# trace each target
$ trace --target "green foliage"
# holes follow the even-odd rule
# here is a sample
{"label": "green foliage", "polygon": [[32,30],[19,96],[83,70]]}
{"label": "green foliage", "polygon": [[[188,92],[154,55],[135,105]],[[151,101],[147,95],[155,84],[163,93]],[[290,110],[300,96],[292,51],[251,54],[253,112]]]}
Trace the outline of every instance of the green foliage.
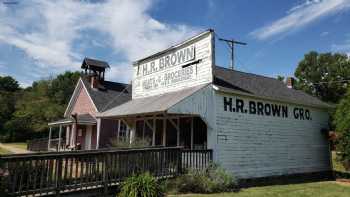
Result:
{"label": "green foliage", "polygon": [[138,175],[134,175],[126,179],[126,181],[122,183],[121,191],[119,196],[124,197],[159,197],[164,196],[164,189],[160,183],[149,173],[143,173],[145,174]]}
{"label": "green foliage", "polygon": [[80,75],[79,72],[66,72],[59,75],[55,78],[33,82],[32,86],[22,90],[19,89],[17,82],[5,77],[0,77],[0,81],[5,81],[6,83],[0,87],[1,90],[6,90],[7,92],[1,92],[0,97],[0,141],[19,141],[28,139],[32,137],[34,133],[38,133],[48,131],[47,122],[60,118],[63,114],[66,107],[73,92]]}
{"label": "green foliage", "polygon": [[228,173],[222,168],[215,164],[211,164],[207,169],[203,170],[190,170],[187,174],[180,176],[173,180],[171,180],[167,183],[167,187],[171,192],[178,193],[213,193],[233,191],[237,190],[237,184],[235,179],[232,175]]}
{"label": "green foliage", "polygon": [[350,162],[350,87],[346,95],[337,106],[337,107],[334,118],[334,123],[336,126],[336,130],[339,136],[339,138],[337,144],[337,150],[339,153],[339,159],[345,164]]}
{"label": "green foliage", "polygon": [[348,86],[348,82],[344,82],[344,80],[349,80],[350,72],[350,60],[346,54],[333,53],[318,53],[313,51],[305,54],[304,59],[300,61],[294,75],[298,78],[298,82],[296,85],[297,88],[302,90],[310,94],[318,97],[323,101],[336,103],[343,97],[346,92]]}
{"label": "green foliage", "polygon": [[284,82],[285,78],[284,76],[278,75],[277,77],[277,81],[278,79],[279,81]]}
{"label": "green foliage", "polygon": [[130,145],[130,138],[126,137],[120,137],[119,139],[117,138],[112,138],[110,141],[111,146],[117,148],[136,148],[149,147],[151,144],[151,139],[145,138],[146,139],[138,138],[136,137]]}
{"label": "green foliage", "polygon": [[18,82],[13,78],[10,76],[3,76],[5,77],[0,76],[0,91],[13,92],[14,92],[20,89],[19,86]]}

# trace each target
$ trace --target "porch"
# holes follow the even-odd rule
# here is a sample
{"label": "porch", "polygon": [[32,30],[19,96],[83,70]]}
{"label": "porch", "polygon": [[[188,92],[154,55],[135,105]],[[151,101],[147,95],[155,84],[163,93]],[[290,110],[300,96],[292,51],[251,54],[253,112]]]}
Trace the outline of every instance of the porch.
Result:
{"label": "porch", "polygon": [[[97,131],[96,127],[97,123],[96,119],[89,114],[75,114],[70,117],[52,122],[48,123],[49,127],[49,135],[47,139],[47,151],[54,151],[77,150],[90,150],[96,148]],[[56,132],[58,127],[58,133]]]}
{"label": "porch", "polygon": [[[207,149],[207,125],[199,116],[193,115],[160,114],[152,114],[154,115],[118,117],[114,119],[118,122],[117,135],[116,133],[117,142],[125,143],[127,140],[131,145],[137,141],[142,141],[147,146],[153,146],[174,147],[176,146],[191,150],[203,150]],[[99,141],[103,144],[103,139]]]}

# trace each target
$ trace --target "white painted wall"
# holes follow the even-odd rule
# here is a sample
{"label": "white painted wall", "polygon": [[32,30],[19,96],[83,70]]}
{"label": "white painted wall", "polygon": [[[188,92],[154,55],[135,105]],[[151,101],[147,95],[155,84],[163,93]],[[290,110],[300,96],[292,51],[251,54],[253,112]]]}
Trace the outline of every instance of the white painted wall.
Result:
{"label": "white painted wall", "polygon": [[[209,32],[204,33],[198,37],[185,42],[174,49],[168,52],[142,61],[137,64],[133,65],[132,95],[133,99],[144,97],[180,90],[182,89],[212,82],[213,78],[212,71],[214,55],[213,54],[213,32],[207,31]],[[180,64],[174,64],[174,66],[170,66],[165,69],[160,69],[165,67],[160,66],[160,59],[172,54],[180,53],[184,49],[194,47],[195,54],[195,58]],[[181,67],[195,61],[200,60],[201,62],[191,65],[185,68]],[[175,76],[180,76],[182,77],[169,78],[172,80],[167,80],[172,73]],[[144,74],[143,70],[146,66],[146,71],[152,70],[152,72],[145,72],[148,74]],[[153,69],[151,69],[151,64],[153,64]],[[183,73],[180,75],[177,73]]]}
{"label": "white painted wall", "polygon": [[[232,172],[239,178],[249,178],[288,174],[310,172],[324,171],[330,169],[329,153],[329,147],[328,142],[324,136],[320,132],[322,128],[328,128],[328,113],[323,110],[307,107],[302,108],[310,110],[312,120],[298,120],[294,118],[293,111],[293,107],[302,107],[291,104],[287,104],[250,98],[236,95],[217,92],[215,98],[217,137],[217,144],[214,152],[217,161],[228,170]],[[243,100],[245,104],[244,109],[248,109],[247,105],[249,101],[260,101],[272,104],[282,104],[288,106],[288,118],[258,115],[254,114],[224,111],[224,96],[232,98],[234,103],[235,99],[239,98]]]}

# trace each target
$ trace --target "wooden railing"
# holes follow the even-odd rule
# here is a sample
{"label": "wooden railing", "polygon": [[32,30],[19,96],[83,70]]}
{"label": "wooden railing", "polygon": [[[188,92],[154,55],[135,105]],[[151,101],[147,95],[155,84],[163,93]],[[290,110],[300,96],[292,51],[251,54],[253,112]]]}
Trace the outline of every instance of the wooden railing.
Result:
{"label": "wooden railing", "polygon": [[126,178],[134,174],[145,172],[149,172],[157,178],[164,178],[173,177],[183,172],[182,168],[192,168],[199,169],[204,168],[208,165],[212,158],[212,150],[184,150],[180,147],[162,148],[124,149],[110,149],[86,151],[57,152],[26,154],[0,156],[0,189],[5,190],[5,193],[16,196],[31,195],[47,195],[67,193],[72,191],[101,188],[105,191],[111,186],[117,185]]}
{"label": "wooden railing", "polygon": [[27,143],[27,150],[32,151],[37,151],[35,152],[43,151],[47,151],[48,149],[48,138],[38,138],[40,139],[36,139],[28,140]]}
{"label": "wooden railing", "polygon": [[207,168],[210,164],[210,163],[213,159],[213,153],[211,149],[206,149],[202,150],[182,150],[182,159],[181,157],[182,165],[182,169],[195,169],[199,170]]}

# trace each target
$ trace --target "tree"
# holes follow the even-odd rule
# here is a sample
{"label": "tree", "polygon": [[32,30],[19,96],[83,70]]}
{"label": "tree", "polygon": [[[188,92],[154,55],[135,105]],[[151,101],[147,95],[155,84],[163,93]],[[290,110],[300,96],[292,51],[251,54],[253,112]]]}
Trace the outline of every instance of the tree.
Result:
{"label": "tree", "polygon": [[308,93],[317,97],[326,102],[338,103],[341,98],[343,97],[346,92],[350,78],[350,62],[349,58],[346,54],[332,53],[319,53],[312,51],[304,55],[304,59],[300,61],[294,75],[298,78],[298,82],[296,85],[297,88],[303,90]]}
{"label": "tree", "polygon": [[[66,72],[57,76],[57,77],[45,80],[41,80],[33,82],[32,86],[20,91],[16,94],[9,92],[0,95],[0,134],[1,140],[12,141],[25,140],[32,136],[48,131],[48,127],[47,123],[51,121],[62,117],[65,109],[73,92],[80,75],[79,72]],[[3,89],[10,90],[16,90],[16,86],[17,82],[13,83],[13,80],[7,78]],[[13,99],[6,95],[14,95]]]}
{"label": "tree", "polygon": [[277,77],[277,81],[278,80],[282,82],[284,82],[285,77],[280,75],[278,75]]}
{"label": "tree", "polygon": [[6,76],[4,77],[0,76],[0,91],[13,92],[19,90],[19,85],[17,81],[13,78],[10,76]]}
{"label": "tree", "polygon": [[349,88],[345,96],[338,105],[335,114],[334,119],[334,123],[336,127],[336,130],[339,136],[337,147],[337,151],[340,152],[340,157],[342,161],[350,162],[350,88]]}

